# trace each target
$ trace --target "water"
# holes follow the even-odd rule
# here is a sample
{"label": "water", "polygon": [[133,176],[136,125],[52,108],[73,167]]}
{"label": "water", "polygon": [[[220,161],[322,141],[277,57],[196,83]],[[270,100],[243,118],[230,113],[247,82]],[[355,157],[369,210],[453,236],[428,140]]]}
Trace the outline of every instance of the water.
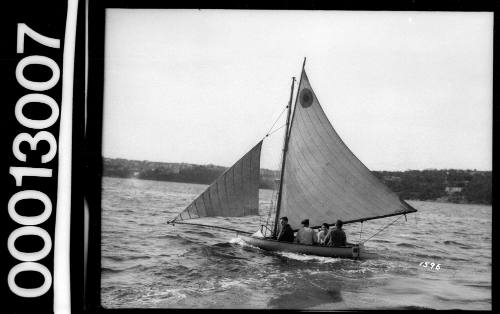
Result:
{"label": "water", "polygon": [[[104,177],[103,182],[102,217],[102,305],[106,308],[189,308],[316,309],[333,310],[356,309],[446,309],[491,310],[492,206],[409,201],[419,211],[401,219],[364,244],[370,256],[362,260],[319,257],[288,253],[271,253],[249,246],[239,240],[233,232],[177,224],[174,228],[166,222],[174,217],[193,199],[207,187],[204,185]],[[254,216],[242,218],[204,218],[200,223],[220,225],[253,232],[257,230],[262,218]],[[398,218],[390,217],[364,223],[361,239],[366,239],[382,227]],[[360,224],[344,225],[349,242],[360,241]],[[263,214],[268,210],[272,192],[268,190],[260,190],[260,206]],[[423,268],[423,262],[430,263]]]}

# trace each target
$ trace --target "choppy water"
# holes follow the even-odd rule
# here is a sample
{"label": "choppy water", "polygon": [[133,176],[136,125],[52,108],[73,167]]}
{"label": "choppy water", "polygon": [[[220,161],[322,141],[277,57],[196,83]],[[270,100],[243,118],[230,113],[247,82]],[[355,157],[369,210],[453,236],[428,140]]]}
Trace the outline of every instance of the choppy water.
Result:
{"label": "choppy water", "polygon": [[[411,205],[418,209],[417,213],[408,215],[408,222],[403,218],[364,244],[371,253],[370,259],[356,260],[308,256],[290,253],[271,253],[243,244],[232,232],[182,225],[173,226],[165,224],[207,187],[203,185],[130,179],[103,178],[102,221],[102,305],[107,308],[278,308],[339,310],[344,309],[450,309],[491,310],[491,276],[492,206],[466,205],[411,201]],[[243,218],[203,219],[203,223],[210,223],[255,232],[260,224],[260,218],[256,216]],[[397,216],[363,223],[362,239],[366,239]],[[360,238],[360,224],[344,225],[349,242],[358,242]],[[270,190],[260,190],[262,213],[266,211],[272,194]],[[418,264],[427,262],[441,265],[439,270],[426,268]]]}

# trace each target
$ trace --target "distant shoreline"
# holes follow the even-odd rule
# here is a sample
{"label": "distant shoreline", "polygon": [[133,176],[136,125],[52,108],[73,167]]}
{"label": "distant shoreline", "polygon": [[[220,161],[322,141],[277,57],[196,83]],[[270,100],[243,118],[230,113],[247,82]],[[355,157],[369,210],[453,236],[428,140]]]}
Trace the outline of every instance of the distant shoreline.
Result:
{"label": "distant shoreline", "polygon": [[[373,174],[401,198],[406,200],[427,201],[462,204],[476,204],[491,205],[492,175],[491,171],[445,169],[441,170],[431,169],[427,170],[387,171],[372,171]],[[130,160],[118,158],[103,158],[103,168],[102,175],[107,177],[128,178],[183,183],[210,184],[228,168],[226,167],[211,165],[201,165],[182,163],[170,163]],[[274,189],[279,181],[279,171],[264,169],[260,169],[260,176],[259,189]]]}

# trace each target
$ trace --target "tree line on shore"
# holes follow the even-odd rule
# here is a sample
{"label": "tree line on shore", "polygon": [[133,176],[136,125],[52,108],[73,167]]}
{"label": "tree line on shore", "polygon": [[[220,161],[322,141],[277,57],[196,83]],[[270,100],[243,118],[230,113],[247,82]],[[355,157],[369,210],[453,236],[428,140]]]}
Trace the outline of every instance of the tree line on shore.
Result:
{"label": "tree line on shore", "polygon": [[492,171],[465,170],[447,169],[440,170],[434,169],[427,170],[389,171],[373,171],[373,173],[387,185],[390,189],[398,194],[402,199],[413,200],[432,200],[445,201],[457,203],[491,204],[492,184]]}
{"label": "tree line on shore", "polygon": [[[388,171],[371,171],[402,199],[411,200],[433,200],[460,203],[491,204],[492,176],[491,171],[462,170],[450,169],[430,169],[426,170]],[[212,165],[199,165],[183,163],[170,163],[130,160],[118,158],[103,158],[103,176],[179,182],[205,184],[210,184],[228,168]],[[260,169],[260,189],[273,189],[279,177],[279,171]]]}

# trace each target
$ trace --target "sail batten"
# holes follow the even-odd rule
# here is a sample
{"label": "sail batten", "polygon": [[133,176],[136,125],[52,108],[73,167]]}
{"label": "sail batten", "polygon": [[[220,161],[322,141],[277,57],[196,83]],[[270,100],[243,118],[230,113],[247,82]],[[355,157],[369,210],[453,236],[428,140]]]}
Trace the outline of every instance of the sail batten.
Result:
{"label": "sail batten", "polygon": [[288,135],[287,163],[284,167],[282,197],[282,205],[280,209],[280,216],[287,216],[292,228],[299,228],[301,220],[308,218],[311,226],[318,226],[324,223],[331,223],[338,219],[348,222],[368,220],[374,217],[386,217],[416,211],[411,206],[400,200],[397,195],[376,178],[348,148],[334,129],[320,105],[318,100],[312,89],[304,69],[300,81],[293,115]]}
{"label": "sail batten", "polygon": [[260,158],[262,142],[262,140],[256,145],[231,167],[222,174],[202,193],[194,200],[180,213],[176,217],[173,221],[178,221],[206,217],[213,217],[217,216],[228,217],[237,217],[258,214],[259,196],[260,164]]}

